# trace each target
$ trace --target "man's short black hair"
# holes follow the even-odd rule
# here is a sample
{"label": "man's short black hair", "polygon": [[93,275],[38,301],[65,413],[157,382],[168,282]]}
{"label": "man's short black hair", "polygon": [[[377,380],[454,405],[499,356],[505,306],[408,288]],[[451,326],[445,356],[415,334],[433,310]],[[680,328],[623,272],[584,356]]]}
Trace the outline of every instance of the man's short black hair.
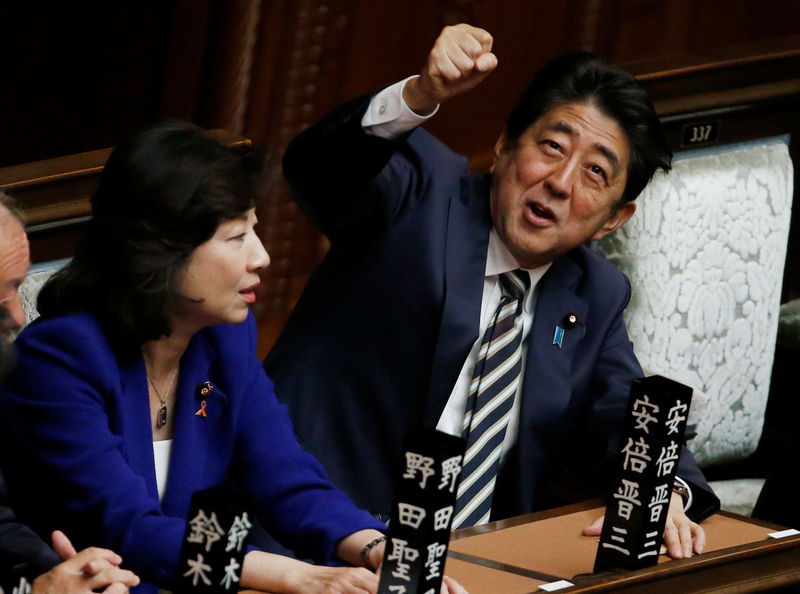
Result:
{"label": "man's short black hair", "polygon": [[671,169],[672,152],[666,144],[658,117],[645,91],[629,73],[604,65],[595,54],[584,52],[562,56],[551,61],[539,71],[509,116],[506,126],[506,135],[509,146],[513,147],[526,129],[554,107],[568,103],[590,103],[605,115],[616,121],[627,137],[630,147],[627,183],[620,204],[634,200],[648,183],[658,168],[666,172]]}

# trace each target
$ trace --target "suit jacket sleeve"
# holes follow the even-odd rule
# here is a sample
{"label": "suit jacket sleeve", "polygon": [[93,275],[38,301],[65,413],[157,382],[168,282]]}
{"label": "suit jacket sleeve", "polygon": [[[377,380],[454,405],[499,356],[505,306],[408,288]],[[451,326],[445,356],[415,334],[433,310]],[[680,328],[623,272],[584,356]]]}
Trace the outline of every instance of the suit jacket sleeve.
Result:
{"label": "suit jacket sleeve", "polygon": [[[623,321],[623,312],[630,297],[630,284],[626,276],[627,296],[611,325],[598,361],[596,376],[601,383],[601,390],[605,395],[595,401],[590,428],[601,429],[615,426],[620,427],[620,431],[611,432],[596,438],[602,439],[607,461],[615,461],[621,446],[621,428],[618,421],[612,420],[624,418],[632,380],[644,375],[635,355]],[[691,508],[686,512],[693,520],[699,522],[719,510],[719,500],[709,486],[688,448],[683,446],[677,473],[692,489],[694,499]]]}
{"label": "suit jacket sleeve", "polygon": [[[255,355],[256,331],[255,324],[249,322],[246,329],[252,348],[242,375],[246,379],[243,384],[241,404],[236,411],[238,421],[231,466],[231,475],[255,506],[263,523],[280,542],[293,550],[302,558],[312,558],[322,562],[333,560],[335,547],[341,539],[358,530],[369,528],[385,530],[386,526],[368,513],[358,509],[347,497],[330,482],[321,464],[298,445],[286,408],[277,401],[272,384]],[[221,339],[220,350],[236,354],[236,343],[242,343],[241,327],[218,327],[219,333],[226,335]],[[238,370],[233,362],[229,367],[234,373]]]}
{"label": "suit jacket sleeve", "polygon": [[4,478],[0,472],[0,575],[22,563],[26,565],[24,573],[32,578],[49,570],[61,561],[55,553],[33,530],[21,523],[9,506],[8,495]]}
{"label": "suit jacket sleeve", "polygon": [[[405,143],[411,132],[392,140],[383,139],[366,133],[360,122],[373,96],[366,96],[351,101],[337,108],[320,121],[297,136],[288,147],[283,160],[284,175],[298,205],[315,225],[335,244],[355,237],[361,244],[384,231],[407,205],[419,196],[419,184],[424,183],[419,172],[418,155]],[[405,158],[391,159],[397,153],[404,154]]]}

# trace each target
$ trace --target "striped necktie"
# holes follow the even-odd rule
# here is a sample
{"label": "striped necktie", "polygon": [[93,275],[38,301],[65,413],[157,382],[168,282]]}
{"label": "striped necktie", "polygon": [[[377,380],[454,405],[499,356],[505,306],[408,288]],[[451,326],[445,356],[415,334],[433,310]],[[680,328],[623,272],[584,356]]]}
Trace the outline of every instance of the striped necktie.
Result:
{"label": "striped necktie", "polygon": [[467,439],[467,447],[461,473],[461,480],[457,495],[453,529],[486,523],[489,519],[500,454],[514,399],[521,376],[521,339],[523,327],[522,314],[524,297],[530,283],[530,276],[524,269],[500,274],[499,280],[503,294],[496,312],[484,334],[473,374],[467,401],[462,436]]}

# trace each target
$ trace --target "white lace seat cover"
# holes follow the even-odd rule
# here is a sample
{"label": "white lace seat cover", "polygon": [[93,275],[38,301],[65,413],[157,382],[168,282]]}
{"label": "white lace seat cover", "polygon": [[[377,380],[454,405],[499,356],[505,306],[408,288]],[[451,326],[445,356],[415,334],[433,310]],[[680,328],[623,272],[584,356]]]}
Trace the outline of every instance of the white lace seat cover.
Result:
{"label": "white lace seat cover", "polygon": [[30,268],[26,277],[20,287],[19,292],[20,298],[26,317],[25,326],[40,316],[39,315],[36,305],[39,292],[49,278],[53,274],[68,262],[69,258],[54,260],[42,263],[33,264]]}
{"label": "white lace seat cover", "polygon": [[762,431],[774,353],[792,199],[793,171],[785,139],[774,139],[755,146],[751,144],[713,154],[697,151],[676,157],[672,173],[656,177],[637,200],[638,210],[626,225],[598,243],[597,248],[629,276],[633,287],[632,299],[624,317],[641,366],[708,394],[694,403],[689,423],[697,426],[697,435],[688,444],[701,467],[743,459],[756,449]]}

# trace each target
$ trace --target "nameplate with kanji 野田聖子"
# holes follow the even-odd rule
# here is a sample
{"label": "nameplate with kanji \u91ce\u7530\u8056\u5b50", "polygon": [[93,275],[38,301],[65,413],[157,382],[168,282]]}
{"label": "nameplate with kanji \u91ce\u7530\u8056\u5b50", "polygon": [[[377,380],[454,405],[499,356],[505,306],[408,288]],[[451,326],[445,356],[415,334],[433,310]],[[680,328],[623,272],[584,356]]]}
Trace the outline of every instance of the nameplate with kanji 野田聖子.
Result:
{"label": "nameplate with kanji \u91ce\u7530\u8056\u5b50", "polygon": [[430,429],[425,429],[413,434],[405,443],[401,472],[397,485],[378,590],[379,594],[439,594],[448,546],[457,490],[467,440]]}

